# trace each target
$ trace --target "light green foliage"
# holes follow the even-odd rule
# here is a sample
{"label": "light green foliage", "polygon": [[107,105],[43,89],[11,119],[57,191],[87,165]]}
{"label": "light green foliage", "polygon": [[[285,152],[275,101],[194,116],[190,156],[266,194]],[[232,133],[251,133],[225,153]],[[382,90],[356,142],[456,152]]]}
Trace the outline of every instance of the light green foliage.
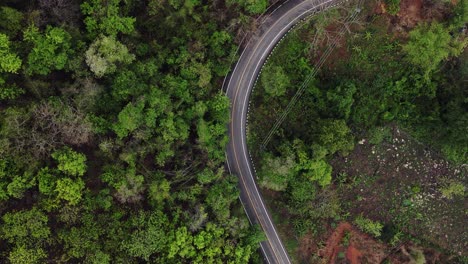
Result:
{"label": "light green foliage", "polygon": [[30,188],[34,186],[36,184],[35,180],[30,173],[25,173],[22,175],[16,175],[8,185],[7,188],[7,192],[10,197],[18,198],[22,198],[25,191]]}
{"label": "light green foliage", "polygon": [[50,230],[47,225],[48,221],[48,217],[37,208],[34,208],[30,210],[25,210],[14,212],[9,212],[3,215],[2,219],[3,223],[0,228],[1,233],[1,237],[5,239],[11,243],[15,243],[19,245],[27,245],[31,243],[36,241],[40,241],[46,239],[50,236]]}
{"label": "light green foliage", "polygon": [[22,13],[13,8],[7,7],[8,6],[4,6],[0,7],[0,28],[2,29],[11,36],[15,36],[17,32],[21,31],[21,23],[24,17]]}
{"label": "light green foliage", "polygon": [[20,58],[16,54],[11,51],[11,43],[9,40],[7,35],[0,33],[0,100],[13,99],[25,92],[14,84],[12,85],[6,84],[6,81],[1,73],[17,73],[21,66],[22,62]]}
{"label": "light green foliage", "polygon": [[216,172],[211,169],[207,168],[202,171],[203,172],[198,173],[197,178],[198,182],[199,182],[202,184],[208,184],[212,182],[221,178],[224,172],[224,171],[223,167],[220,167],[217,172]]}
{"label": "light green foliage", "polygon": [[452,199],[455,197],[465,197],[465,191],[466,189],[463,183],[453,180],[451,181],[449,181],[444,187],[440,188],[440,191],[444,197],[448,199]]}
{"label": "light green foliage", "polygon": [[452,38],[448,29],[441,23],[434,22],[430,25],[424,24],[419,26],[411,31],[408,43],[403,46],[403,49],[406,53],[410,62],[427,72],[434,70],[437,68],[441,61],[445,60],[450,56],[458,56],[462,51],[466,43]]}
{"label": "light green foliage", "polygon": [[400,8],[400,0],[385,0],[386,8],[389,14],[395,15],[399,12]]}
{"label": "light green foliage", "polygon": [[[317,144],[322,147],[326,149],[328,154],[333,154],[339,152],[345,155],[351,151],[354,147],[354,139],[351,131],[344,120],[338,119],[326,119],[320,121],[319,126],[317,140]],[[317,158],[323,158],[319,156],[313,155]]]}
{"label": "light green foliage", "polygon": [[271,96],[276,97],[284,95],[286,91],[290,84],[289,76],[286,74],[281,66],[273,65],[269,64],[263,68],[261,76],[261,83],[264,88],[266,93]]}
{"label": "light green foliage", "polygon": [[53,159],[58,162],[58,169],[64,173],[71,176],[83,176],[87,169],[86,162],[86,155],[76,152],[68,147],[63,148],[63,149],[56,151],[51,155]]}
{"label": "light green foliage", "polygon": [[48,257],[47,256],[43,249],[39,248],[29,248],[23,245],[22,245],[15,247],[10,253],[7,260],[9,260],[11,264],[26,264],[24,263],[33,264],[37,264],[44,263],[44,258]]}
{"label": "light green foliage", "polygon": [[0,33],[0,72],[16,73],[21,66],[21,59],[15,54],[11,52],[10,48],[11,44],[9,40],[7,35]]}
{"label": "light green foliage", "polygon": [[332,171],[332,168],[326,161],[322,160],[310,160],[306,162],[301,164],[301,169],[306,170],[305,175],[310,181],[317,182],[320,186],[324,187],[330,184],[332,179],[331,175]]}
{"label": "light green foliage", "polygon": [[295,157],[293,155],[289,155],[281,157],[274,157],[272,154],[268,153],[264,157],[262,163],[261,169],[259,175],[260,179],[259,185],[266,188],[277,191],[281,191],[285,190],[288,185],[289,181],[294,178],[296,165],[295,161]]}
{"label": "light green foliage", "polygon": [[135,18],[122,16],[120,8],[121,0],[111,0],[104,2],[100,0],[86,0],[81,6],[82,13],[86,16],[84,20],[88,33],[94,36],[98,35],[100,33],[113,36],[120,32],[126,34],[134,33],[134,24],[136,20]]}
{"label": "light green foliage", "polygon": [[82,179],[78,178],[78,179],[73,180],[69,178],[64,178],[62,179],[58,179],[56,182],[56,188],[57,198],[62,199],[66,201],[71,205],[76,205],[80,202],[82,198],[82,194],[85,187],[85,185]]}
{"label": "light green foliage", "polygon": [[28,63],[26,71],[29,75],[36,74],[45,75],[49,74],[52,70],[60,70],[64,69],[72,52],[71,45],[71,37],[68,32],[61,28],[49,26],[48,25],[43,35],[38,28],[34,26],[29,26],[24,32],[24,39],[32,44],[33,48],[28,55]]}
{"label": "light green foliage", "polygon": [[139,257],[147,261],[149,261],[151,255],[159,253],[160,254],[166,250],[167,245],[171,238],[170,232],[171,226],[168,218],[161,211],[155,211],[150,213],[140,212],[137,217],[132,218],[131,223],[135,229],[127,240],[122,241],[121,247],[131,256]]}
{"label": "light green foliage", "polygon": [[460,0],[462,1],[457,1],[457,3],[452,13],[453,14],[449,27],[453,30],[458,30],[461,28],[466,25],[466,21],[468,21],[468,11],[467,13],[468,7],[468,1]]}
{"label": "light green foliage", "polygon": [[2,79],[2,77],[0,77],[0,100],[10,99],[14,99],[21,95],[22,94],[24,94],[24,90],[20,88],[13,84],[14,85],[9,85],[5,84],[5,80]]}
{"label": "light green foliage", "polygon": [[18,199],[23,198],[24,192],[28,189],[36,185],[36,181],[30,172],[26,171],[22,172],[20,169],[19,164],[15,163],[13,159],[6,158],[4,159],[0,158],[0,200],[6,200],[11,197],[17,198]]}
{"label": "light green foliage", "polygon": [[360,215],[354,220],[355,224],[364,232],[368,233],[377,238],[380,237],[382,230],[383,226],[380,222],[376,221],[373,221]]}
{"label": "light green foliage", "polygon": [[143,109],[145,105],[143,100],[135,104],[131,103],[127,104],[118,115],[118,122],[114,125],[113,129],[116,133],[119,138],[121,139],[127,136],[131,133],[141,125],[144,123]]}
{"label": "light green foliage", "polygon": [[179,258],[191,258],[195,256],[196,252],[194,246],[192,245],[193,241],[193,237],[192,236],[188,231],[186,227],[181,227],[176,230],[175,231],[175,236],[173,240],[169,245],[169,249],[168,258],[171,259],[177,256]]}
{"label": "light green foliage", "polygon": [[266,0],[239,0],[241,1],[228,0],[227,3],[228,5],[237,4],[243,7],[248,13],[253,14],[259,14],[263,13],[266,9],[268,5],[268,1]]}
{"label": "light green foliage", "polygon": [[98,78],[102,77],[107,74],[113,73],[117,70],[117,66],[121,64],[128,64],[135,60],[135,56],[129,53],[128,49],[125,45],[121,43],[113,36],[107,36],[101,35],[95,39],[86,52],[85,56],[86,58],[86,62],[90,69]]}

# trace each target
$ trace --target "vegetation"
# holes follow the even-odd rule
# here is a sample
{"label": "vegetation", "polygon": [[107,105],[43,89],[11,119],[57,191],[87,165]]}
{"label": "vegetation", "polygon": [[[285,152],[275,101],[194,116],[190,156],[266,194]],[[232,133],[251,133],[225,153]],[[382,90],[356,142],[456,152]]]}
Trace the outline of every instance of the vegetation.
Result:
{"label": "vegetation", "polygon": [[[254,92],[248,139],[257,166],[260,186],[271,191],[264,193],[272,200],[270,206],[286,215],[278,218],[284,236],[297,244],[306,243],[290,250],[292,256],[309,247],[310,234],[319,248],[325,241],[327,227],[335,227],[342,221],[353,222],[360,230],[394,246],[415,235],[421,244],[429,242],[443,248],[447,254],[466,254],[462,241],[467,237],[461,233],[465,195],[467,153],[466,90],[463,81],[466,77],[466,32],[462,21],[467,13],[462,11],[467,1],[434,5],[424,2],[418,17],[411,12],[421,7],[410,1],[389,1],[378,2],[366,1],[359,17],[354,23],[346,19],[355,9],[355,3],[324,13],[293,31],[279,44],[263,69]],[[263,151],[258,148],[272,126],[272,122],[278,118],[298,89],[308,77],[312,77],[303,94]],[[315,76],[308,75],[336,37],[338,45]],[[313,262],[315,252],[309,251],[295,261]],[[451,215],[450,225],[443,222],[439,215]],[[452,238],[442,239],[443,234],[452,233]],[[368,263],[378,263],[375,259],[368,258]],[[339,30],[347,32],[343,37]],[[445,206],[433,206],[443,202]]]}
{"label": "vegetation", "polygon": [[258,259],[257,249],[264,238],[258,228],[250,227],[238,201],[237,180],[224,171],[225,149],[229,116],[229,101],[220,91],[220,84],[228,71],[237,46],[236,37],[246,30],[255,19],[251,15],[263,13],[269,1],[218,2],[202,1],[132,1],[70,0],[58,1],[43,0],[34,2],[4,1],[0,5],[0,216],[0,263],[247,263]]}

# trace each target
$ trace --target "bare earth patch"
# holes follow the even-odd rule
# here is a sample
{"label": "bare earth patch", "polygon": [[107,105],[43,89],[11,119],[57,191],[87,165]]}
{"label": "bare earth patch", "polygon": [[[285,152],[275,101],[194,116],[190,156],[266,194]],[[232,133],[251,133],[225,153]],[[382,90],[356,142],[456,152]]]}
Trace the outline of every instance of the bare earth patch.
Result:
{"label": "bare earth patch", "polygon": [[342,184],[337,183],[345,209],[352,215],[364,214],[368,218],[390,225],[397,226],[414,236],[423,239],[452,252],[459,255],[468,255],[468,234],[465,227],[468,202],[464,195],[460,195],[449,198],[443,195],[442,191],[450,183],[455,182],[464,186],[465,190],[468,185],[467,172],[467,166],[453,166],[446,161],[437,153],[420,144],[397,127],[392,127],[392,139],[377,145],[372,145],[365,139],[360,142],[349,156],[335,158],[332,162],[336,178],[347,176]]}

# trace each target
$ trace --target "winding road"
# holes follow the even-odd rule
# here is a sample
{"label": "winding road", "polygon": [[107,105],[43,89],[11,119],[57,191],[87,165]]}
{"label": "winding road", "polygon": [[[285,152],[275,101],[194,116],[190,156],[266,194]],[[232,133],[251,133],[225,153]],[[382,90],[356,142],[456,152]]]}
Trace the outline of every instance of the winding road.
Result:
{"label": "winding road", "polygon": [[307,17],[337,5],[344,0],[289,0],[273,11],[264,21],[256,33],[247,44],[232,72],[226,85],[226,93],[231,102],[231,117],[229,127],[230,141],[226,149],[227,164],[231,173],[236,174],[239,178],[240,198],[251,224],[259,224],[265,233],[267,239],[259,245],[267,263],[291,263],[286,250],[279,237],[268,211],[256,185],[252,163],[247,147],[246,134],[247,116],[249,108],[249,97],[263,65],[279,41],[298,23]]}

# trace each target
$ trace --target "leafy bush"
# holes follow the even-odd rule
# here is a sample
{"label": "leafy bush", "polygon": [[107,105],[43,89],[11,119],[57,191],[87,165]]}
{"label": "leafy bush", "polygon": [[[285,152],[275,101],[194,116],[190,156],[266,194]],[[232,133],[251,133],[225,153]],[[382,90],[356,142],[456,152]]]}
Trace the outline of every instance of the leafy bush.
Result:
{"label": "leafy bush", "polygon": [[369,130],[369,143],[376,145],[377,145],[381,143],[385,140],[391,138],[391,133],[389,128],[387,127],[374,127]]}
{"label": "leafy bush", "polygon": [[58,169],[68,175],[75,176],[83,176],[86,171],[87,166],[86,165],[86,157],[84,154],[78,153],[74,151],[71,148],[67,147],[53,153],[51,157],[58,162]]}
{"label": "leafy bush", "polygon": [[360,229],[364,232],[368,233],[375,237],[380,237],[382,232],[383,226],[380,222],[376,221],[373,221],[360,215],[354,220],[354,222],[358,227]]}
{"label": "leafy bush", "polygon": [[386,3],[387,10],[389,14],[396,15],[400,10],[400,0],[385,0],[385,5]]}
{"label": "leafy bush", "polygon": [[464,197],[465,195],[465,186],[461,183],[457,181],[452,180],[445,186],[441,188],[440,187],[440,191],[445,198],[450,199],[454,198],[455,197]]}

